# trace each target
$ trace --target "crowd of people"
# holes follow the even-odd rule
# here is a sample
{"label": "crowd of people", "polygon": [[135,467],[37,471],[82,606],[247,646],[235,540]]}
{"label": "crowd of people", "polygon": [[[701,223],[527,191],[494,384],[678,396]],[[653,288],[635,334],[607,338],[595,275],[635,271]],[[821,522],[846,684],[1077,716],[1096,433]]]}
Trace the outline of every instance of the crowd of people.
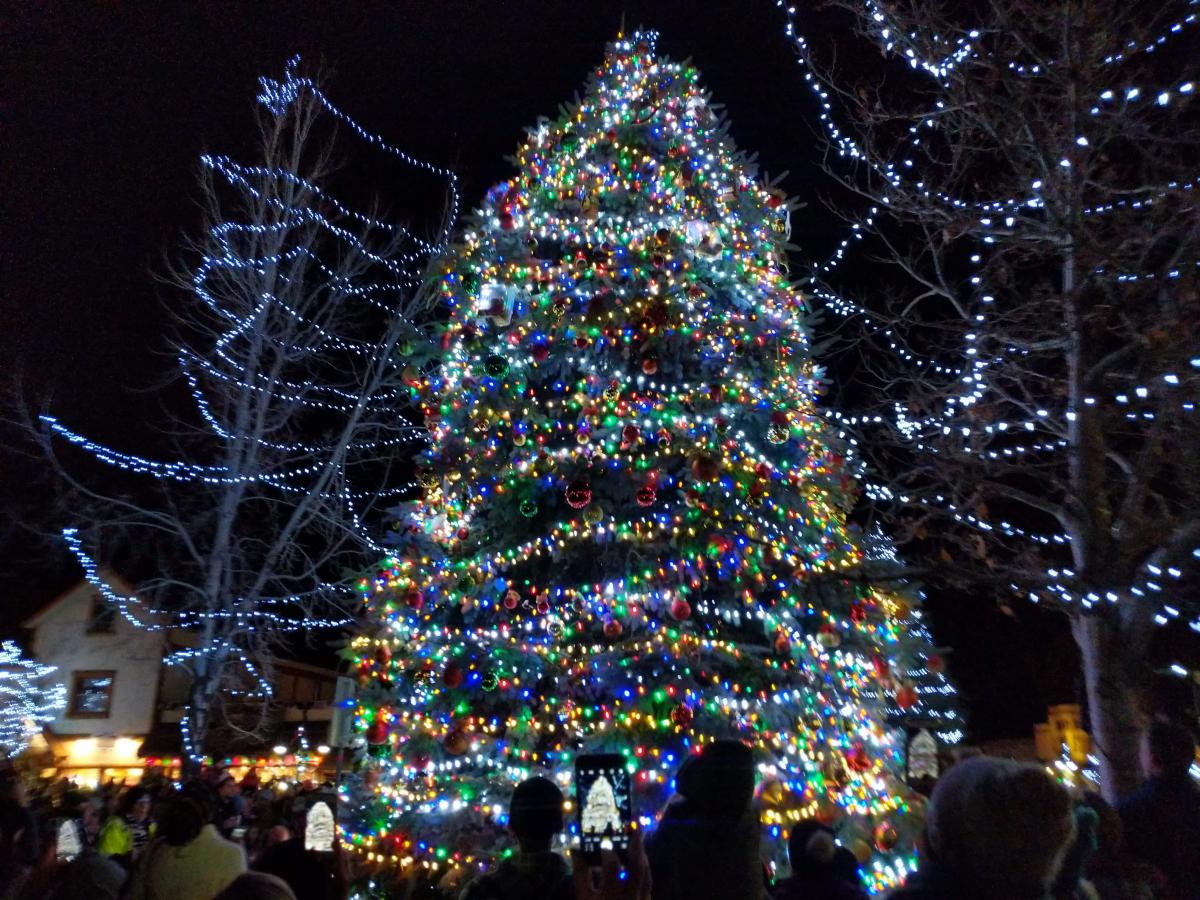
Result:
{"label": "crowd of people", "polygon": [[[87,796],[65,787],[29,803],[13,773],[0,773],[0,900],[347,900],[351,886],[343,853],[308,850],[301,836],[308,789],[279,794],[215,769],[200,780],[181,786],[155,783]],[[1185,728],[1156,722],[1146,735],[1144,762],[1148,777],[1143,787],[1114,809],[1095,794],[1074,795],[1039,767],[980,755],[957,763],[941,777],[929,798],[918,873],[889,896],[895,900],[1200,900],[1200,791],[1189,776],[1195,744]],[[772,884],[761,861],[753,752],[736,741],[716,741],[685,761],[676,775],[676,792],[647,836],[635,831],[628,850],[619,857],[605,850],[598,864],[573,850],[568,860],[552,848],[566,828],[563,793],[551,779],[535,776],[516,786],[507,820],[517,847],[460,891],[463,900],[866,900],[857,860],[831,828],[813,820],[801,822],[789,834],[790,877]]]}
{"label": "crowd of people", "polygon": [[307,850],[303,838],[307,809],[325,790],[310,782],[260,785],[253,771],[239,782],[229,771],[211,766],[197,779],[180,785],[151,770],[136,787],[111,783],[86,793],[64,779],[45,786],[31,798],[14,770],[0,770],[0,900],[203,900],[249,898],[292,900],[345,900],[350,892],[344,857],[336,846],[328,854]]}

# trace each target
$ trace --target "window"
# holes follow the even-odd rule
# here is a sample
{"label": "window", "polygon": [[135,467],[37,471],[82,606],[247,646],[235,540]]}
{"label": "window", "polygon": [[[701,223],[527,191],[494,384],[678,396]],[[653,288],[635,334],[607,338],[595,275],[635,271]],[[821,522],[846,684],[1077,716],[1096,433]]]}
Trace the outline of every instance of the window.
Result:
{"label": "window", "polygon": [[98,595],[93,595],[86,630],[86,634],[113,634],[115,627],[116,608]]}
{"label": "window", "polygon": [[70,704],[68,715],[73,718],[108,718],[110,713],[116,671],[79,671],[74,673]]}

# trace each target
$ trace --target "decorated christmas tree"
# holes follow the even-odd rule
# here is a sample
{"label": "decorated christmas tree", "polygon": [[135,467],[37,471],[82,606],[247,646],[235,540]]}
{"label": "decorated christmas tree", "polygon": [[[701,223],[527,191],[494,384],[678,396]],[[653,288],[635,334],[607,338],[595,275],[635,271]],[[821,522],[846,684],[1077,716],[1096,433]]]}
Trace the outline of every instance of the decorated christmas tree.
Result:
{"label": "decorated christmas tree", "polygon": [[714,738],[738,738],[756,749],[765,852],[783,866],[788,829],[807,816],[829,822],[863,862],[864,882],[873,889],[896,883],[917,864],[913,841],[920,826],[904,784],[903,742],[887,708],[912,706],[910,638],[900,626],[914,606],[892,583],[871,583],[861,534],[847,520],[858,494],[844,450],[816,407],[822,376],[811,355],[806,300],[787,280],[788,202],[735,149],[690,67],[655,56],[653,35],[642,33],[613,42],[578,103],[532,130],[516,157],[517,175],[491,191],[438,272],[447,312],[442,366],[409,382],[434,439],[419,465],[423,494],[410,510],[394,556],[362,583],[373,628],[354,642],[360,686],[356,711],[361,751],[345,787],[345,840],[378,868],[450,883],[488,865],[505,846],[503,809],[515,783],[545,772],[569,790],[573,763],[580,752],[622,752],[633,780],[636,812],[647,827],[668,797],[679,762]]}

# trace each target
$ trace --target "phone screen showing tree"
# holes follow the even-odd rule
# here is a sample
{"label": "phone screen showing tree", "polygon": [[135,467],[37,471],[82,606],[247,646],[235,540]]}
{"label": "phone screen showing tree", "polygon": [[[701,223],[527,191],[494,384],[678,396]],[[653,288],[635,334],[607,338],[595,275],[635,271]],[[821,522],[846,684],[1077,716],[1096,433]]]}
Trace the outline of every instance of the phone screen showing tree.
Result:
{"label": "phone screen showing tree", "polygon": [[618,754],[593,754],[578,757],[575,768],[575,792],[581,848],[585,855],[597,859],[602,849],[611,849],[621,853],[628,849],[632,819],[632,779],[626,768],[624,758]]}

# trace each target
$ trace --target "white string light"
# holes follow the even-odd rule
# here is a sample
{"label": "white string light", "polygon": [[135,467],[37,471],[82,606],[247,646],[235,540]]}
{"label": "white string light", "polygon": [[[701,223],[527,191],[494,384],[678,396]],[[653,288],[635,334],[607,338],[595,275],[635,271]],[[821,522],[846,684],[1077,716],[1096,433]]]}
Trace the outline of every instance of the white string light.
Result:
{"label": "white string light", "polygon": [[11,759],[24,751],[43,726],[53,721],[66,704],[66,688],[62,683],[46,681],[58,669],[24,657],[16,644],[8,639],[0,643],[0,757]]}

